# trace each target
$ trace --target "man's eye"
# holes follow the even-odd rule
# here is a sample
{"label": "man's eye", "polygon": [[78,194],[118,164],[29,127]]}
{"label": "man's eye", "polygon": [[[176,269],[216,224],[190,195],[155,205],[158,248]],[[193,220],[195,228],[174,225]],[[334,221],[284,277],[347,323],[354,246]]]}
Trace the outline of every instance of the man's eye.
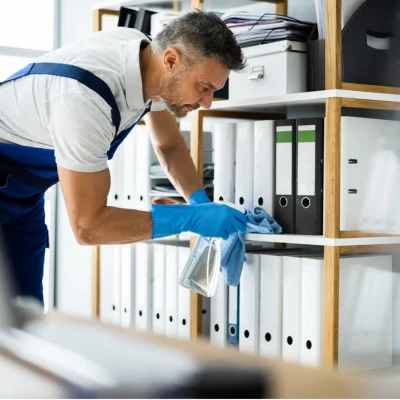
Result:
{"label": "man's eye", "polygon": [[198,91],[203,93],[207,91],[208,89],[207,87],[200,85],[198,85],[199,89],[200,90]]}

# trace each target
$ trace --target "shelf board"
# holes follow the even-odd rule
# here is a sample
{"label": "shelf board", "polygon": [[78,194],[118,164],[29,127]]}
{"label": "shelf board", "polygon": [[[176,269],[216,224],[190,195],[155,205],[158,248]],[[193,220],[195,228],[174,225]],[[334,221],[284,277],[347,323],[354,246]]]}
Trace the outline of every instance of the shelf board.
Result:
{"label": "shelf board", "polygon": [[400,95],[383,93],[366,92],[349,90],[324,90],[322,91],[317,91],[276,96],[269,96],[251,99],[224,100],[213,102],[211,110],[225,111],[230,112],[246,112],[263,113],[267,112],[274,113],[285,113],[288,107],[319,105],[325,105],[327,98],[348,98],[366,100],[391,102],[400,103]]}
{"label": "shelf board", "polygon": [[[281,243],[305,245],[320,246],[331,246],[335,247],[346,246],[378,245],[393,244],[400,244],[400,236],[378,237],[350,238],[333,239],[315,235],[303,235],[281,234],[246,234],[245,238],[247,243],[251,242],[268,243]],[[166,241],[172,241],[185,242],[189,241],[191,237],[197,237],[197,235],[189,232],[185,232],[179,235],[155,240],[155,242]]]}
{"label": "shelf board", "polygon": [[[158,0],[156,1],[140,0],[94,0],[92,2],[92,9],[98,9],[119,10],[121,6],[128,7],[145,7],[147,6],[151,7],[154,3],[159,7],[169,7],[172,11],[172,4],[173,4],[172,0]],[[149,5],[150,2],[150,6]]]}
{"label": "shelf board", "polygon": [[400,236],[395,236],[351,238],[341,238],[337,239],[327,238],[323,236],[311,235],[302,235],[280,234],[275,235],[261,234],[246,234],[246,240],[249,241],[276,243],[301,244],[304,245],[329,246],[349,246],[372,245],[395,244],[400,244]]}
{"label": "shelf board", "polygon": [[151,190],[149,193],[149,196],[152,197],[163,197],[178,198],[182,198],[182,196],[181,194],[172,192],[173,193],[168,192],[164,192],[155,190]]}
{"label": "shelf board", "polygon": [[184,232],[179,235],[177,235],[156,239],[152,239],[151,241],[147,241],[147,243],[166,244],[174,244],[184,246],[189,246],[191,237],[195,237],[197,236],[188,232]]}
{"label": "shelf board", "polygon": [[[92,9],[107,9],[118,10],[121,6],[132,7],[142,7],[163,10],[169,12],[173,10],[173,0],[103,0],[92,0]],[[248,0],[231,0],[227,3],[226,0],[207,0],[207,9],[214,11],[226,11],[232,8],[254,5],[254,1]],[[186,0],[179,0],[183,11],[190,10],[190,2],[186,2]]]}

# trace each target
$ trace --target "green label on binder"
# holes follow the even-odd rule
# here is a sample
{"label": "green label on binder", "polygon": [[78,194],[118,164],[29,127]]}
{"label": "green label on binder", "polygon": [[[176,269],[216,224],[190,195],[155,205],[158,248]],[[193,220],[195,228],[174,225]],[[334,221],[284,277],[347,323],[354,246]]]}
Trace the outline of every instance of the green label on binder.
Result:
{"label": "green label on binder", "polygon": [[298,134],[298,142],[315,142],[315,130],[307,130],[303,131],[299,131]]}
{"label": "green label on binder", "polygon": [[292,131],[277,131],[276,142],[279,143],[291,143],[292,141]]}

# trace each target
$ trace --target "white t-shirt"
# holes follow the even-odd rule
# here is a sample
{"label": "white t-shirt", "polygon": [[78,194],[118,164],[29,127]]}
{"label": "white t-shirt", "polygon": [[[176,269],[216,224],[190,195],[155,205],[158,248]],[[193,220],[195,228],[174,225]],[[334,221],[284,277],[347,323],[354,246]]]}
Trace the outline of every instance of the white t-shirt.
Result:
{"label": "white t-shirt", "polygon": [[[81,172],[97,172],[107,168],[107,152],[115,135],[115,128],[112,123],[110,106],[96,93],[84,85],[72,79],[46,75],[30,75],[0,86],[0,141],[13,143],[26,146],[54,149],[57,164],[65,168]],[[46,62],[70,64],[88,70],[101,79],[109,86],[114,96],[121,115],[121,121],[119,132],[131,126],[142,114],[146,107],[143,96],[139,57],[141,45],[149,42],[144,34],[134,29],[118,27],[114,29],[92,34],[74,43],[58,49],[39,58],[35,62]],[[151,112],[165,109],[164,103],[152,103]]]}

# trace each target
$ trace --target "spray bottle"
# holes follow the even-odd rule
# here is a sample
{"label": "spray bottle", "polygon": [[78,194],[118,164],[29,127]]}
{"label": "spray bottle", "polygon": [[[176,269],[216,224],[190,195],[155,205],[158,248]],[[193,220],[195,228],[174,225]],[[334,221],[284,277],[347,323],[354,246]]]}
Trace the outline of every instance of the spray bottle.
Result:
{"label": "spray bottle", "polygon": [[[207,238],[202,236],[198,237],[187,262],[180,276],[178,281],[181,286],[201,294],[202,296],[210,297],[214,295],[217,287],[221,261],[221,238]],[[247,215],[247,210],[239,205],[227,202],[217,202],[236,209],[246,215]]]}

